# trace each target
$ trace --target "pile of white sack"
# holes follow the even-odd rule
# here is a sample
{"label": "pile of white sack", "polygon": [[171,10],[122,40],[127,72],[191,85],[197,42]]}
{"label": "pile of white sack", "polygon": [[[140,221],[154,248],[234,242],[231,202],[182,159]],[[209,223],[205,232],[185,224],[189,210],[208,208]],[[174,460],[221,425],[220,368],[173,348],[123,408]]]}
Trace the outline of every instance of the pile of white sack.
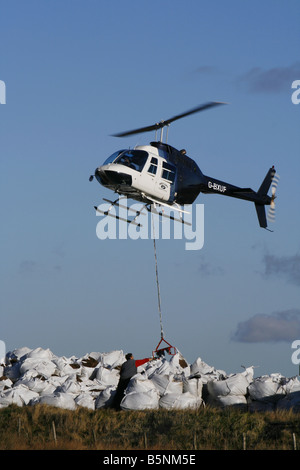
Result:
{"label": "pile of white sack", "polygon": [[[121,404],[122,410],[135,410],[164,408],[169,409],[196,409],[207,404],[211,406],[222,407],[233,406],[252,411],[283,409],[300,411],[300,383],[297,377],[287,378],[278,373],[254,378],[254,367],[245,368],[242,372],[228,375],[223,371],[214,369],[198,357],[190,366],[179,352],[175,355],[153,360],[138,368],[138,373],[131,379]],[[118,384],[120,367],[125,360],[124,352],[118,350],[107,353],[92,352],[82,357],[58,357],[48,349],[23,347],[7,353],[3,364],[0,365],[0,408],[15,404],[19,406],[42,404],[73,410],[80,406],[93,410],[110,406]]]}

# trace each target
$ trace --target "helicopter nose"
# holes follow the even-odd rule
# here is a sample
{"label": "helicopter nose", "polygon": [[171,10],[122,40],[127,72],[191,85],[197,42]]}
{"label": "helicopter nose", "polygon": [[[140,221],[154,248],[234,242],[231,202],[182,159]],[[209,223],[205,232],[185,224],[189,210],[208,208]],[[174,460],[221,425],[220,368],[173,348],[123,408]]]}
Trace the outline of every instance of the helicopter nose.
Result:
{"label": "helicopter nose", "polygon": [[131,185],[132,183],[132,176],[124,173],[106,169],[106,170],[102,169],[102,167],[100,167],[95,170],[95,176],[98,181],[103,185],[121,185],[119,184],[127,185]]}
{"label": "helicopter nose", "polygon": [[98,181],[103,185],[108,184],[109,182],[108,178],[106,176],[105,170],[104,172],[101,167],[97,167],[95,171],[95,176]]}
{"label": "helicopter nose", "polygon": [[104,178],[107,179],[110,184],[115,184],[119,185],[120,184],[127,185],[131,185],[132,183],[132,176],[125,173],[108,170],[105,170],[104,174]]}

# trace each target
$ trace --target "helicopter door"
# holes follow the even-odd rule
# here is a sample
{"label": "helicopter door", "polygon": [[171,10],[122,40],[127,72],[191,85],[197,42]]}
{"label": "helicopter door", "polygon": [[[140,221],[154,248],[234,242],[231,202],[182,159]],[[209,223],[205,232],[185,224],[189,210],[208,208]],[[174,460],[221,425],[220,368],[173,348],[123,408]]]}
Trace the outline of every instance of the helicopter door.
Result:
{"label": "helicopter door", "polygon": [[162,167],[160,171],[160,176],[158,179],[158,185],[159,191],[166,196],[168,197],[166,198],[161,198],[168,201],[173,201],[175,193],[175,186],[176,170],[175,166],[174,166],[168,162],[164,161],[162,161]]}
{"label": "helicopter door", "polygon": [[160,178],[162,169],[161,166],[161,160],[155,156],[150,156],[145,166],[141,176],[141,188],[147,193],[153,197],[156,198],[168,201],[170,193],[169,188],[169,183],[161,180]]}
{"label": "helicopter door", "polygon": [[160,157],[152,156],[151,153],[142,172],[139,187],[139,189],[144,191],[153,197],[165,201],[170,201],[174,199],[175,187],[176,168],[172,165],[165,161]]}

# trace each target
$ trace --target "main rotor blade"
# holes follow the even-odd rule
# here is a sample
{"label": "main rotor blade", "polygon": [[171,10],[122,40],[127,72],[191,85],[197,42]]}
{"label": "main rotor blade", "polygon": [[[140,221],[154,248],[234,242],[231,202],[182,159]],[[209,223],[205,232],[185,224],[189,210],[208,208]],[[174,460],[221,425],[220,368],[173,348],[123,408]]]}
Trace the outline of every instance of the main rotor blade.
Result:
{"label": "main rotor blade", "polygon": [[179,115],[174,116],[173,118],[169,119],[166,121],[164,121],[164,125],[169,125],[170,123],[187,116],[198,112],[203,111],[212,107],[217,106],[222,104],[226,104],[228,103],[220,102],[209,102],[199,106]]}
{"label": "main rotor blade", "polygon": [[119,137],[123,137],[135,134],[147,132],[156,130],[166,126],[175,121],[182,118],[198,112],[203,111],[218,105],[227,104],[223,102],[209,102],[198,106],[188,111],[175,116],[167,120],[148,126],[136,129],[115,134],[112,136]]}
{"label": "main rotor blade", "polygon": [[120,133],[114,134],[111,136],[118,137],[123,137],[140,133],[148,132],[151,131],[156,130],[162,127],[160,124],[162,123],[158,123],[153,125],[140,128],[134,130],[122,132]]}

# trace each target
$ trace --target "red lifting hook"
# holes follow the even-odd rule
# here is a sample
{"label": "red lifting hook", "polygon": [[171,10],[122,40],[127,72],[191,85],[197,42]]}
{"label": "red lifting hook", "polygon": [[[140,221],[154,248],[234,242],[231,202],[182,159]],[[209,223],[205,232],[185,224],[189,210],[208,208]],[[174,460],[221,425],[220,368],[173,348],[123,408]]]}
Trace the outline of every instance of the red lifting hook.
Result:
{"label": "red lifting hook", "polygon": [[[159,358],[160,357],[164,356],[166,351],[169,355],[174,355],[177,353],[176,348],[169,343],[162,337],[156,348],[152,353],[154,359],[155,355]],[[160,347],[162,342],[166,343],[168,345],[164,347]]]}

